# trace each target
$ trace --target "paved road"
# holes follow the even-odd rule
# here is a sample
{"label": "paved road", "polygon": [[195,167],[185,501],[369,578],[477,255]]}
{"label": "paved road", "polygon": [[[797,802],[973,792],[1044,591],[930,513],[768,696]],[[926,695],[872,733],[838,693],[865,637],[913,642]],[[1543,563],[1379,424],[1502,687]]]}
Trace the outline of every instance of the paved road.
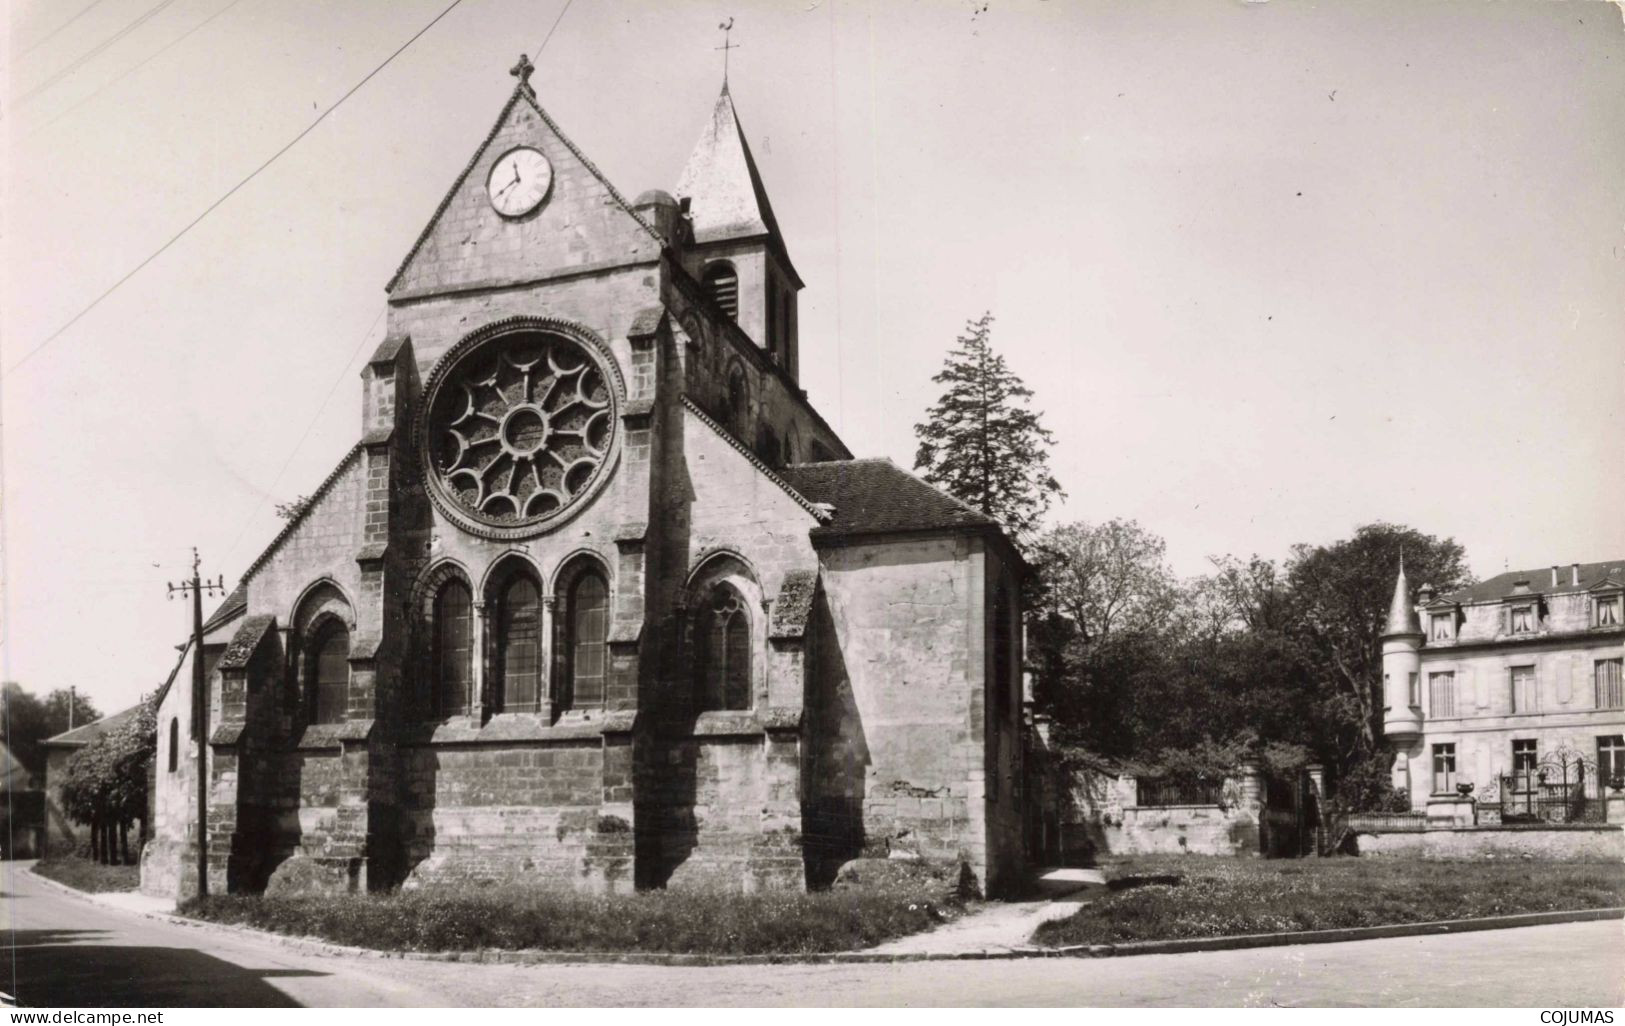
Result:
{"label": "paved road", "polygon": [[1625,925],[1612,921],[1444,936],[1242,951],[1092,960],[1065,959],[876,965],[683,968],[636,966],[486,966],[309,954],[259,937],[157,921],[57,892],[8,863],[0,865],[4,935],[15,951],[0,951],[0,988],[33,1006],[156,1006],[739,1005],[752,1006],[983,1005],[1228,1006],[1311,1005],[1619,1006],[1625,1003]]}

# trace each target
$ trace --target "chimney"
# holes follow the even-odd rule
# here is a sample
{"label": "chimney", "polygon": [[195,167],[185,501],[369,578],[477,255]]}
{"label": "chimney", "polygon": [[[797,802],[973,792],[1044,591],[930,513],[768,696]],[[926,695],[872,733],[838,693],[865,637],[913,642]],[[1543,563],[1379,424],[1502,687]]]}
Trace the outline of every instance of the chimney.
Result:
{"label": "chimney", "polygon": [[1571,566],[1571,586],[1578,586],[1579,580],[1580,565],[1574,562]]}
{"label": "chimney", "polygon": [[1422,604],[1426,605],[1433,601],[1435,594],[1435,589],[1431,584],[1426,583],[1419,589],[1418,596],[1418,601]]}
{"label": "chimney", "polygon": [[1554,589],[1559,586],[1559,568],[1557,565],[1553,565],[1551,569],[1551,585]]}

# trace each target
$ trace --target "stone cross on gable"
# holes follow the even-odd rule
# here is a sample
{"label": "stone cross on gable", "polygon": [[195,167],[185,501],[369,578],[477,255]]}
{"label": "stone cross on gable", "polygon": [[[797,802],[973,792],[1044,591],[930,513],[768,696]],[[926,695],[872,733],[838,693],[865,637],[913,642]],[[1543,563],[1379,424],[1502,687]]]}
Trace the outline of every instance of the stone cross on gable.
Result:
{"label": "stone cross on gable", "polygon": [[530,78],[535,69],[535,65],[530,60],[527,55],[522,53],[517,63],[509,70],[509,74],[517,78],[521,86],[529,88]]}

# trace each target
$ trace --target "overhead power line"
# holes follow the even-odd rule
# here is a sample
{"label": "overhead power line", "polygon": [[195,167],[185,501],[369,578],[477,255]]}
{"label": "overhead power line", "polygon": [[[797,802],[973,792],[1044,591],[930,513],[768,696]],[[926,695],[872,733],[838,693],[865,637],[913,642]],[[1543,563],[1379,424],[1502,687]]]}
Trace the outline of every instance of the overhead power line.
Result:
{"label": "overhead power line", "polygon": [[7,375],[14,373],[29,360],[53,342],[129,280],[166,251],[229,199],[306,137],[331,114],[422,36],[460,4],[463,0],[453,0],[450,4],[321,113],[292,139],[209,205],[175,234],[132,268],[62,325],[26,353],[6,370]]}
{"label": "overhead power line", "polygon": [[231,2],[169,43],[107,82],[28,134],[29,138],[42,132],[65,118],[116,84],[138,71],[149,63],[188,38],[242,2],[242,0],[231,0]]}
{"label": "overhead power line", "polygon": [[[308,422],[304,430],[265,491],[268,501],[319,419],[331,401],[339,385],[383,318],[385,311],[380,311],[330,386],[322,401]],[[534,51],[539,59],[573,0],[566,0],[540,45]],[[238,534],[233,540],[225,557],[228,562],[236,552],[250,525],[250,518],[245,517]],[[255,507],[253,513],[257,513],[264,505],[263,501]]]}
{"label": "overhead power line", "polygon": [[[265,492],[267,502],[271,497],[319,419],[326,409],[350,368],[361,353],[388,309],[381,309],[337,374],[322,401],[313,414]],[[250,525],[250,519],[246,517],[227,551],[225,559],[228,563],[243,539]],[[265,506],[263,501],[256,505],[252,513],[256,513]]]}
{"label": "overhead power line", "polygon": [[18,97],[18,103],[26,101],[53,85],[134,31],[147,21],[172,4],[176,0],[160,0],[160,2],[126,25],[113,35],[64,67],[46,80]]}
{"label": "overhead power line", "polygon": [[538,62],[547,44],[551,39],[555,31],[573,2],[573,0],[566,0],[554,20],[542,42],[536,47],[535,52]]}
{"label": "overhead power line", "polygon": [[91,10],[98,6],[104,0],[94,0],[89,5],[83,8],[77,13],[21,52],[20,56],[24,56],[36,50]]}

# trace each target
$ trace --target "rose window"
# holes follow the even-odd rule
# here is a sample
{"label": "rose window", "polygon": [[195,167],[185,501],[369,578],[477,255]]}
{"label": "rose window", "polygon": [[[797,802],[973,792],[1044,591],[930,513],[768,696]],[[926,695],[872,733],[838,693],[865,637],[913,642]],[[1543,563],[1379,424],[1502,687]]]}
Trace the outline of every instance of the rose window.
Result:
{"label": "rose window", "polygon": [[507,529],[529,527],[547,521],[586,496],[601,476],[609,457],[614,436],[615,394],[606,376],[611,366],[593,347],[562,335],[526,329],[471,344],[463,355],[453,351],[430,385],[426,446],[433,489],[438,499],[483,525]]}

